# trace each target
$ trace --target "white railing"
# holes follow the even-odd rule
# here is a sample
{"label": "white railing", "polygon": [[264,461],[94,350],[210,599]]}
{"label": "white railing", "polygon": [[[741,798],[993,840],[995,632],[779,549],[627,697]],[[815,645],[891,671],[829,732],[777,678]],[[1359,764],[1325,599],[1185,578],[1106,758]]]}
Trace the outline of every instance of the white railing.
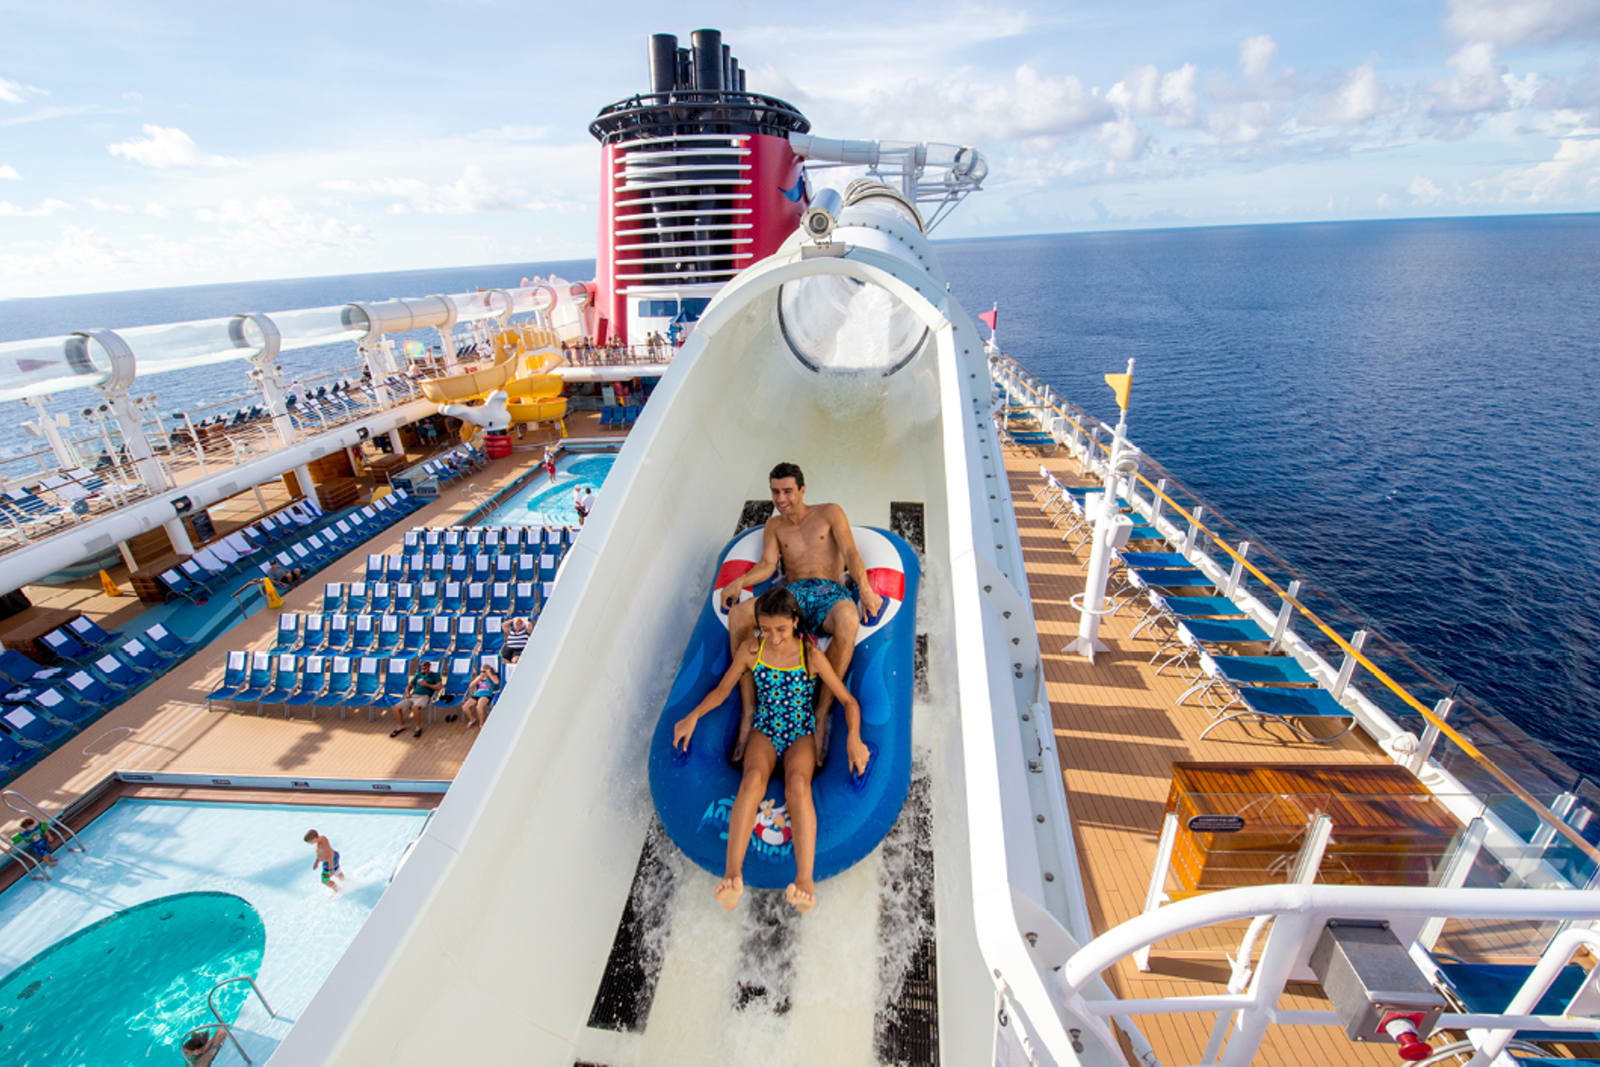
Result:
{"label": "white railing", "polygon": [[[1332,1011],[1282,1009],[1277,1006],[1287,982],[1301,979],[1312,948],[1329,920],[1381,920],[1414,928],[1438,918],[1587,923],[1600,916],[1600,892],[1520,889],[1450,889],[1314,885],[1273,885],[1226,890],[1187,899],[1122,922],[1069,957],[1056,978],[1069,1010],[1089,1021],[1099,1036],[1113,1041],[1107,1018],[1202,1012],[1218,1015],[1202,1064],[1243,1065],[1252,1062],[1269,1025],[1344,1026],[1342,1018]],[[1105,970],[1169,938],[1224,923],[1268,917],[1272,927],[1247,987],[1241,992],[1175,997],[1090,999],[1085,992]],[[1600,947],[1600,936],[1590,929],[1571,927],[1552,939],[1514,1000],[1500,1013],[1445,1012],[1437,1019],[1436,1030],[1464,1030],[1476,1051],[1470,1067],[1484,1067],[1506,1047],[1516,1029],[1600,1031],[1600,1017],[1536,1015],[1530,1012],[1580,946]],[[1413,956],[1429,979],[1426,951],[1413,945]]]}

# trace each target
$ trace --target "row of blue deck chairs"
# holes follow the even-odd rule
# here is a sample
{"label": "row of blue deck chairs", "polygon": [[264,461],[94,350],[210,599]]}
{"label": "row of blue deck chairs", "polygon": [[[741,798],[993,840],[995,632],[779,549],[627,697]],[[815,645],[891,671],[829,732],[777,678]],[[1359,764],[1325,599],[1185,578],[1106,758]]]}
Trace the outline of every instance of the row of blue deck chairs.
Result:
{"label": "row of blue deck chairs", "polygon": [[[498,651],[503,647],[505,615],[412,615],[408,616],[334,613],[281,613],[273,652],[294,652],[303,654],[406,655],[422,653],[434,656]],[[546,594],[532,594],[534,606],[528,615],[535,618]]]}
{"label": "row of blue deck chairs", "polygon": [[390,476],[391,485],[410,488],[431,482],[441,486],[450,484],[473,473],[483,470],[489,461],[486,453],[470,444],[461,443],[442,453]]}
{"label": "row of blue deck chairs", "polygon": [[[336,709],[343,720],[348,712],[367,711],[369,720],[403,700],[418,657],[400,656],[359,656],[235,651],[228,653],[222,684],[208,695],[208,708],[251,709],[259,715],[274,707],[287,719],[302,709],[314,719],[321,710]],[[429,708],[430,722],[438,711],[459,706],[482,662],[490,662],[500,674],[503,668],[496,655],[466,653],[420,658],[441,664],[444,686]]]}
{"label": "row of blue deck chairs", "polygon": [[414,527],[405,533],[403,539],[403,553],[440,551],[465,554],[532,551],[569,547],[576,540],[579,527],[508,526],[504,527]]}
{"label": "row of blue deck chairs", "polygon": [[555,578],[556,566],[539,563],[526,579],[458,582],[450,581],[325,583],[321,610],[325,614],[367,614],[398,617],[446,612],[453,614],[531,614],[541,607]]}
{"label": "row of blue deck chairs", "polygon": [[0,698],[0,773],[11,774],[33,763],[112,707],[139,690],[193,650],[193,645],[160,624],[150,626],[138,637],[125,640],[83,617],[62,628],[72,644],[45,641],[68,661],[58,666],[42,666],[20,651],[0,651],[0,679],[6,687]]}
{"label": "row of blue deck chairs", "polygon": [[602,405],[600,427],[630,427],[636,422],[642,409],[642,404]]}
{"label": "row of blue deck chairs", "polygon": [[[1189,684],[1176,703],[1193,698],[1213,713],[1213,721],[1201,732],[1202,739],[1227,722],[1248,719],[1281,723],[1303,739],[1319,742],[1337,740],[1356,726],[1354,715],[1295,658],[1281,652],[1288,619],[1286,611],[1273,621],[1271,631],[1218,589],[1216,580],[1183,551],[1123,549],[1113,552],[1116,586],[1108,588],[1116,610],[1137,599],[1146,605],[1131,636],[1150,629],[1158,645],[1151,659],[1161,673],[1170,668],[1183,674]],[[1035,491],[1040,507],[1077,551],[1093,535],[1093,519],[1083,500],[1098,488],[1065,486],[1041,466],[1042,485]],[[1135,525],[1129,543],[1172,548],[1156,525],[1134,512]],[[1334,733],[1307,731],[1301,720],[1344,720],[1343,728]],[[1122,511],[1133,511],[1126,501],[1118,499]]]}
{"label": "row of blue deck chairs", "polygon": [[79,515],[87,514],[97,504],[103,501],[109,503],[121,493],[121,487],[115,486],[106,478],[81,467],[44,478],[33,489],[13,488],[0,495],[0,536],[27,537],[72,521]]}
{"label": "row of blue deck chairs", "polygon": [[365,576],[367,583],[481,582],[551,581],[568,550],[563,546],[515,554],[504,552],[493,555],[418,551],[405,555],[368,555]]}
{"label": "row of blue deck chairs", "polygon": [[409,492],[395,491],[314,532],[306,533],[324,518],[319,507],[306,499],[274,516],[269,516],[202,549],[185,562],[158,575],[169,592],[198,603],[208,599],[218,586],[253,568],[266,575],[275,561],[289,569],[313,573],[420,507],[424,502]]}

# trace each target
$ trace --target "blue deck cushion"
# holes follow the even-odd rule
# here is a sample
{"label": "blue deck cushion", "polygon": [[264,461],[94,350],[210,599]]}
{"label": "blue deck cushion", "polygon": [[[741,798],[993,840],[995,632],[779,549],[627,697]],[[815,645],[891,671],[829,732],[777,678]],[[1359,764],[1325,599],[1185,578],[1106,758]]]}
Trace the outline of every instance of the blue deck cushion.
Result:
{"label": "blue deck cushion", "polygon": [[1135,566],[1127,568],[1133,573],[1146,585],[1161,588],[1190,588],[1211,587],[1214,583],[1201,571],[1193,567],[1173,568],[1148,568]]}
{"label": "blue deck cushion", "polygon": [[[1436,965],[1447,984],[1470,1013],[1496,1014],[1504,1011],[1533,969],[1528,965],[1472,963],[1436,961]],[[1530,1014],[1560,1016],[1582,985],[1587,973],[1581,965],[1569,964],[1561,970],[1545,995],[1539,1000]],[[1522,1029],[1517,1035],[1544,1041],[1600,1042],[1600,1032]],[[1573,1060],[1560,1060],[1565,1065]]]}
{"label": "blue deck cushion", "polygon": [[1270,641],[1272,636],[1251,619],[1184,619],[1181,626],[1200,642],[1219,644]]}
{"label": "blue deck cushion", "polygon": [[0,728],[14,737],[25,747],[35,746],[50,749],[73,733],[73,727],[64,723],[52,721],[21,707],[14,707],[5,710],[0,716]]}
{"label": "blue deck cushion", "polygon": [[1166,606],[1175,616],[1186,619],[1240,616],[1245,613],[1228,598],[1219,596],[1207,597],[1164,597]]}
{"label": "blue deck cushion", "polygon": [[[1215,728],[1235,719],[1248,718],[1282,722],[1300,736],[1310,741],[1323,742],[1337,740],[1357,725],[1353,713],[1339,704],[1327,691],[1320,688],[1291,689],[1242,686],[1238,688],[1238,699],[1214,722],[1199,734],[1202,740]],[[1345,728],[1334,735],[1321,736],[1307,732],[1295,720],[1305,718],[1342,718],[1347,720]]]}
{"label": "blue deck cushion", "polygon": [[[831,756],[812,782],[818,821],[815,876],[819,881],[845,870],[873,851],[896,819],[909,789],[911,765],[911,713],[916,594],[920,570],[914,552],[897,536],[874,528],[854,527],[854,536],[875,588],[885,599],[885,609],[876,621],[859,629],[856,651],[844,682],[861,705],[862,737],[871,754],[867,772],[858,779],[850,774],[841,731]],[[696,863],[719,876],[723,871],[727,822],[742,772],[727,758],[738,730],[739,693],[701,719],[686,754],[672,747],[673,725],[713,689],[730,663],[726,618],[714,590],[707,588],[695,626],[652,739],[649,760],[650,789],[667,835]],[[784,813],[783,775],[775,772],[766,794],[772,805],[758,820],[743,870],[745,884],[763,888],[780,888],[795,879],[793,853]],[[758,527],[734,538],[722,551],[714,585],[719,588],[750,567],[760,555],[763,531]],[[842,711],[834,709],[834,729],[843,731]]]}

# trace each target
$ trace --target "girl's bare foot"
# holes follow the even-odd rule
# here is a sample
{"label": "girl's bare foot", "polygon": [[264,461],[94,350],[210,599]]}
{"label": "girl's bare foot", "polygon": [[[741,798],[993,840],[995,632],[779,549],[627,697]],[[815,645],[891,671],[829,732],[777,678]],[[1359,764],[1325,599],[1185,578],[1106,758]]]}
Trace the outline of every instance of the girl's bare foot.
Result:
{"label": "girl's bare foot", "polygon": [[798,883],[792,883],[785,889],[785,897],[789,904],[801,915],[809,914],[816,906],[816,901],[814,893],[814,884],[807,882],[812,888],[808,890],[800,888]]}
{"label": "girl's bare foot", "polygon": [[723,878],[714,892],[715,899],[727,910],[731,911],[737,908],[743,889],[742,877],[737,876]]}

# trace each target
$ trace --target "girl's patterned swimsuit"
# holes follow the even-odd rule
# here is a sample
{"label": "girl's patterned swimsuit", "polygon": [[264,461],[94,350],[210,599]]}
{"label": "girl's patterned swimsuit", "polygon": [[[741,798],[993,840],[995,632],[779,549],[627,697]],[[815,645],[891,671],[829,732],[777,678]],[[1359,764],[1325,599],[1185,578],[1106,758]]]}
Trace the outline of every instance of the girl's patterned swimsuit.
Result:
{"label": "girl's patterned swimsuit", "polygon": [[799,638],[801,645],[800,661],[796,667],[778,668],[765,664],[761,658],[764,642],[760,645],[753,673],[758,702],[751,727],[767,737],[780,757],[791,744],[815,730],[814,707],[816,680],[805,668],[805,638]]}

